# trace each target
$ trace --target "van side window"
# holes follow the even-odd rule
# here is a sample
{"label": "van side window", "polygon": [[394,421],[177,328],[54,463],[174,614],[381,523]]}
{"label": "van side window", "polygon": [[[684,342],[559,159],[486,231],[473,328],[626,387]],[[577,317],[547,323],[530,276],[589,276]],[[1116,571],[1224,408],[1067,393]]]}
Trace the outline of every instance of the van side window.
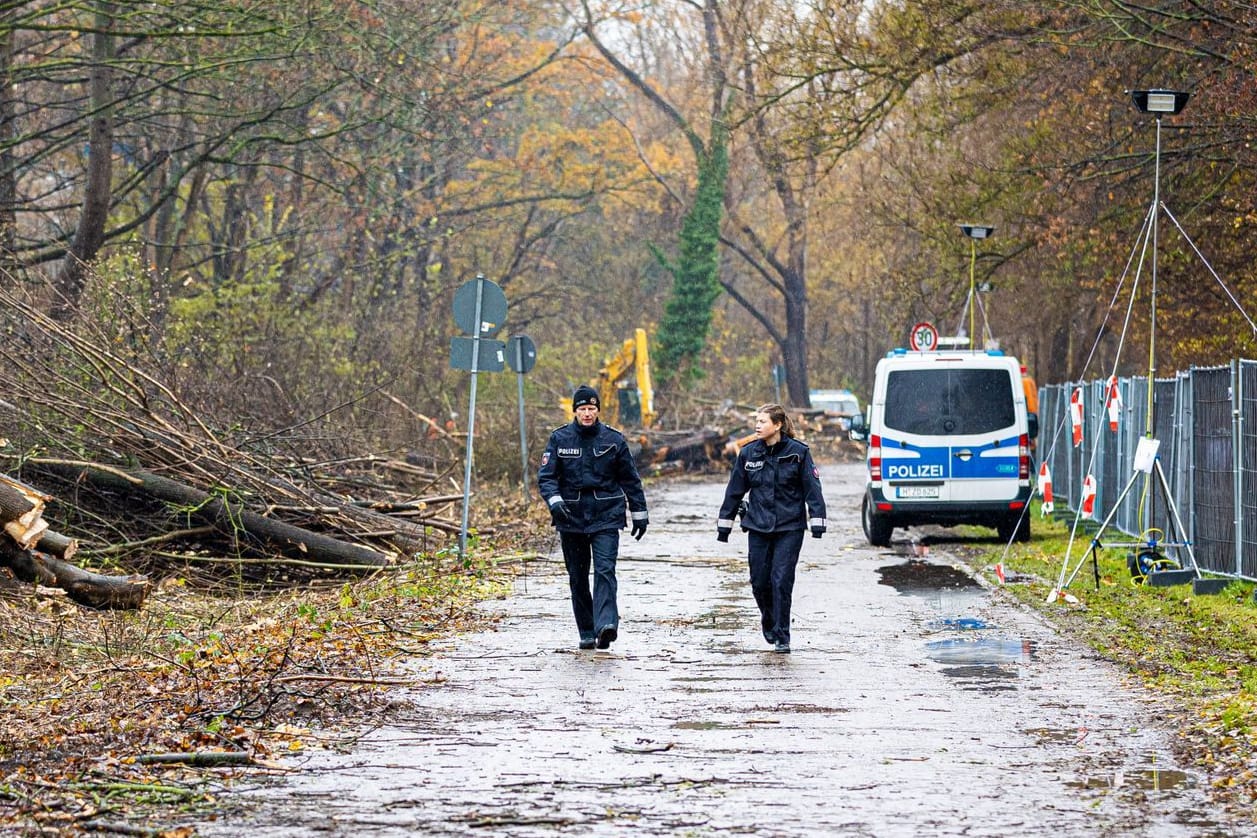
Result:
{"label": "van side window", "polygon": [[988,433],[1013,426],[1016,421],[1011,379],[1007,371],[1002,369],[927,369],[893,371],[887,376],[884,427],[907,433],[923,435],[962,435]]}

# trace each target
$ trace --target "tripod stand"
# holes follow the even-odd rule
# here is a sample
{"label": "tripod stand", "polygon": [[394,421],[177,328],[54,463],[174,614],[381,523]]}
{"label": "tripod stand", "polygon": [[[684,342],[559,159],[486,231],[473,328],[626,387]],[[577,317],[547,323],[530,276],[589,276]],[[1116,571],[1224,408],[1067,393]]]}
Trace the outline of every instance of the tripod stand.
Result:
{"label": "tripod stand", "polygon": [[[1091,542],[1089,551],[1097,590],[1100,584],[1097,550],[1101,547],[1124,547],[1156,553],[1161,549],[1169,547],[1185,548],[1190,566],[1189,575],[1199,578],[1200,574],[1191,545],[1175,504],[1158,455],[1159,440],[1146,437],[1139,440],[1132,473]],[[1154,537],[1136,541],[1101,543],[1100,536],[1112,521],[1142,473],[1148,479],[1155,474],[1179,540],[1159,540]],[[1069,575],[1062,588],[1067,587],[1081,570],[1087,559],[1085,552],[1077,567]],[[1148,528],[1144,534],[1158,532],[1152,528]]]}
{"label": "tripod stand", "polygon": [[[1139,441],[1134,463],[1134,470],[1108,515],[1092,539],[1090,551],[1097,588],[1099,581],[1097,549],[1101,546],[1100,537],[1110,524],[1141,473],[1145,474],[1145,482],[1149,481],[1154,470],[1181,539],[1174,546],[1186,546],[1195,573],[1199,575],[1198,569],[1157,455],[1159,441],[1152,438],[1156,360],[1157,304],[1158,284],[1158,219],[1160,204],[1161,117],[1165,114],[1178,114],[1186,104],[1190,94],[1165,90],[1147,91],[1131,91],[1133,103],[1142,113],[1152,113],[1156,118],[1156,138],[1153,199],[1145,220],[1148,238],[1144,242],[1145,249],[1150,245],[1151,259],[1150,319],[1145,437]],[[1075,577],[1086,560],[1086,553],[1066,580],[1070,557],[1078,522],[1076,518],[1057,588],[1051,592],[1050,599],[1059,595]],[[1172,545],[1154,540],[1150,543],[1142,541],[1124,544],[1154,552],[1161,546]],[[1134,304],[1138,282],[1138,269],[1129,304]],[[1155,530],[1149,526],[1144,529],[1143,535],[1151,535]],[[1122,333],[1124,342],[1126,328],[1124,324]],[[1116,361],[1112,375],[1116,376]]]}

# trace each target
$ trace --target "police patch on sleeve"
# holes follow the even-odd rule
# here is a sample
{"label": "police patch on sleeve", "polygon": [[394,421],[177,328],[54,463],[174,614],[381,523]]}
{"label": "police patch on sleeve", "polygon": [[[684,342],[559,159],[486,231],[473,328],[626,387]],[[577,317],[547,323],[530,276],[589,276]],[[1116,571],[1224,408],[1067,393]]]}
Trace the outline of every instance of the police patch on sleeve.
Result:
{"label": "police patch on sleeve", "polygon": [[814,478],[819,479],[819,473],[818,469],[814,464],[813,469],[813,471],[812,471]]}
{"label": "police patch on sleeve", "polygon": [[550,453],[548,450],[543,453],[541,460],[541,466],[546,466],[550,459]]}

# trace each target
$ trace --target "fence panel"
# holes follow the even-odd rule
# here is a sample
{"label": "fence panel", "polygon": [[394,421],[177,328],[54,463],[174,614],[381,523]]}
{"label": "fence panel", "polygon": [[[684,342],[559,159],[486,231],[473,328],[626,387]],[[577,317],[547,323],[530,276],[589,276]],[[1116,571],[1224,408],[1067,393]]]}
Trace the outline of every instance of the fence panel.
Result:
{"label": "fence panel", "polygon": [[1236,494],[1240,498],[1241,508],[1239,536],[1240,540],[1241,574],[1250,579],[1257,578],[1257,361],[1239,361],[1239,452],[1240,468],[1237,474],[1239,482]]}
{"label": "fence panel", "polygon": [[1193,398],[1193,464],[1192,491],[1194,515],[1194,552],[1200,568],[1220,573],[1233,574],[1237,572],[1235,542],[1234,472],[1232,408],[1232,376],[1230,367],[1195,368],[1191,371]]}
{"label": "fence panel", "polygon": [[[1179,415],[1183,403],[1180,384],[1182,376],[1174,379],[1159,379],[1154,383],[1153,436],[1159,441],[1158,458],[1171,496],[1154,505],[1150,519],[1150,525],[1159,529],[1174,541],[1191,540],[1189,498],[1186,487],[1190,471],[1186,454],[1189,449],[1180,438],[1180,428],[1184,427]],[[1173,503],[1186,532],[1179,530],[1167,503]],[[1185,557],[1180,558],[1186,563]]]}
{"label": "fence panel", "polygon": [[[1133,473],[1134,452],[1146,429],[1147,401],[1147,378],[1136,377],[1118,382],[1124,407],[1121,416],[1118,431],[1121,449],[1121,456],[1115,476],[1125,486]],[[1137,486],[1133,486],[1127,494],[1115,522],[1121,530],[1127,533],[1138,533],[1142,528],[1140,521],[1140,493]]]}
{"label": "fence panel", "polygon": [[1068,385],[1048,385],[1040,389],[1040,409],[1041,431],[1037,446],[1037,454],[1047,462],[1053,482],[1054,503],[1061,511],[1068,508],[1068,488],[1070,477],[1068,470],[1068,449],[1070,445],[1070,425],[1068,413]]}

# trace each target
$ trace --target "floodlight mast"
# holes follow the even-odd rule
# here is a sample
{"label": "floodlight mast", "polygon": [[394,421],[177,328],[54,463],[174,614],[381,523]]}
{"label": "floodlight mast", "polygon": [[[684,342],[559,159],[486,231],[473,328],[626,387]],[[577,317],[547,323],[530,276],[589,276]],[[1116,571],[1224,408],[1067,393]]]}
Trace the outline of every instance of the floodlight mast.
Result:
{"label": "floodlight mast", "polygon": [[1151,440],[1153,433],[1153,402],[1156,361],[1155,349],[1156,345],[1158,275],[1158,219],[1160,207],[1159,192],[1159,182],[1161,147],[1161,119],[1164,114],[1177,115],[1185,107],[1191,94],[1187,92],[1162,89],[1128,91],[1135,106],[1141,113],[1152,113],[1156,120],[1154,167],[1154,193],[1151,226],[1151,288],[1149,350],[1145,436]]}
{"label": "floodlight mast", "polygon": [[[1154,90],[1127,91],[1139,112],[1153,114],[1157,120],[1154,174],[1154,200],[1151,208],[1152,278],[1146,435],[1136,452],[1134,469],[1125,487],[1118,495],[1108,515],[1092,537],[1090,550],[1094,563],[1098,547],[1128,546],[1157,553],[1158,549],[1168,546],[1182,547],[1186,552],[1197,580],[1201,577],[1190,539],[1179,515],[1157,453],[1157,441],[1153,439],[1153,402],[1154,390],[1157,277],[1157,220],[1161,206],[1159,194],[1161,139],[1161,119],[1164,114],[1176,115],[1184,109],[1191,93],[1154,88]],[[1119,511],[1124,500],[1142,472],[1144,476],[1144,500],[1150,498],[1154,474],[1166,500],[1166,506],[1173,525],[1183,539],[1177,543],[1164,540],[1162,531],[1151,526],[1153,511],[1151,503],[1140,502],[1141,514],[1139,539],[1129,544],[1101,543],[1100,538]],[[1077,524],[1077,518],[1058,583],[1049,597],[1049,602],[1063,597],[1061,593],[1081,568],[1085,558],[1080,562],[1072,575],[1066,580]],[[1096,586],[1098,591],[1100,579],[1096,562]]]}
{"label": "floodlight mast", "polygon": [[970,317],[969,333],[971,351],[977,351],[975,325],[975,307],[976,300],[975,289],[976,247],[977,240],[987,238],[994,233],[995,227],[986,225],[968,224],[960,224],[961,231],[970,239],[971,249],[970,282],[968,302]]}

